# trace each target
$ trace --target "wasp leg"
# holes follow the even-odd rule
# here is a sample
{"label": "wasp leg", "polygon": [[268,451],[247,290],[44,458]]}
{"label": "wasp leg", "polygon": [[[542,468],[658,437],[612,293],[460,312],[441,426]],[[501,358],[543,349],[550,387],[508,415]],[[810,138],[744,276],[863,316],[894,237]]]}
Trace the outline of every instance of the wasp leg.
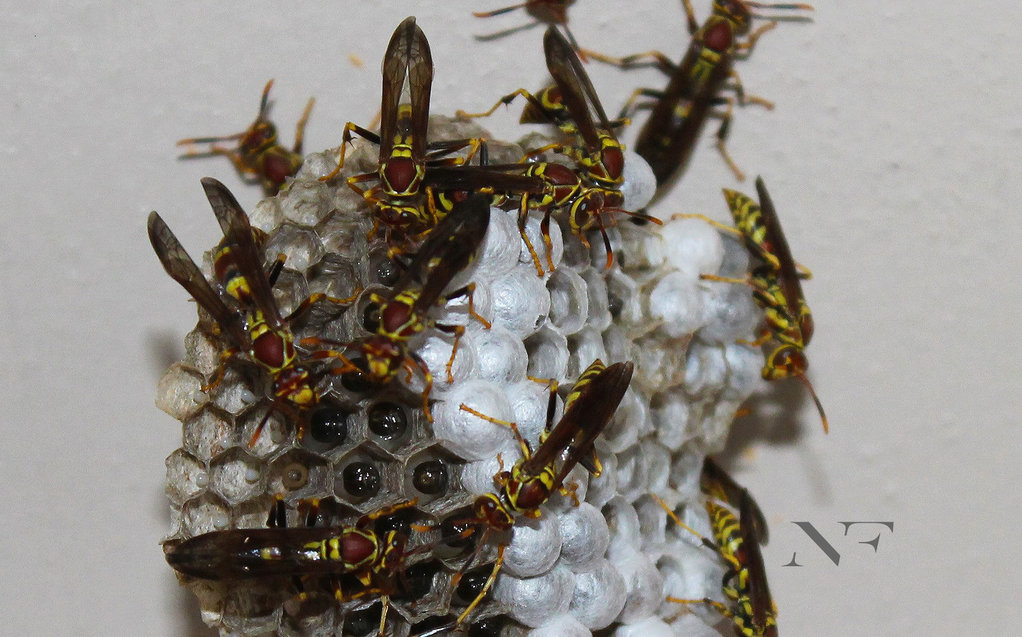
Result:
{"label": "wasp leg", "polygon": [[320,181],[329,181],[338,175],[341,171],[344,164],[347,147],[352,141],[352,132],[373,143],[379,145],[381,141],[379,135],[376,134],[351,122],[347,122],[342,135],[342,141],[338,166],[330,173],[319,178]]}

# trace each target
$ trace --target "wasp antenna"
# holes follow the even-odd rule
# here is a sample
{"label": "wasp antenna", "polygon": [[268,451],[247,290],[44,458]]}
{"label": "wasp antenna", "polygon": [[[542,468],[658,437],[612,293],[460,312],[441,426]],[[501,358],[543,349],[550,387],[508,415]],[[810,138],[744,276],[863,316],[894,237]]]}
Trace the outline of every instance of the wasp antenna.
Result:
{"label": "wasp antenna", "polygon": [[266,84],[262,93],[258,115],[257,119],[262,119],[268,110],[268,99],[269,93],[274,82],[274,79],[270,79]]}
{"label": "wasp antenna", "polygon": [[[663,221],[657,217],[640,212],[632,211],[623,208],[615,207],[604,209],[608,212],[616,212],[657,224],[658,225],[663,225]],[[674,215],[675,217],[680,215]]]}
{"label": "wasp antenna", "polygon": [[821,418],[823,427],[825,434],[829,434],[829,429],[828,420],[821,402],[818,397],[811,383],[805,375],[806,374],[798,374],[796,377],[806,386],[811,396],[815,403]]}
{"label": "wasp antenna", "polygon": [[224,141],[232,141],[240,139],[245,133],[238,133],[233,135],[214,137],[192,138],[182,139],[175,143],[179,146],[187,145],[213,143]]}
{"label": "wasp antenna", "polygon": [[481,18],[492,17],[510,12],[517,9],[526,7],[531,3],[529,2],[522,3],[509,6],[499,9],[487,12],[472,12],[472,16]]}
{"label": "wasp antenna", "polygon": [[801,10],[814,11],[814,7],[812,5],[800,3],[764,3],[758,2],[746,1],[743,3],[750,7],[761,9],[795,10]]}

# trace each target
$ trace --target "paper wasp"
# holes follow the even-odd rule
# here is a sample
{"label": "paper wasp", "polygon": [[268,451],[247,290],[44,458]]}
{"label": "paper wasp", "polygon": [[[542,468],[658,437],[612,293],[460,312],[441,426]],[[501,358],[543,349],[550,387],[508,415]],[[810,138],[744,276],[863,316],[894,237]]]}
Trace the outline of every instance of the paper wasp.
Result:
{"label": "paper wasp", "polygon": [[[570,228],[588,249],[585,231],[598,229],[603,239],[607,255],[606,268],[612,264],[613,254],[601,214],[608,212],[618,212],[656,223],[661,223],[657,218],[623,209],[624,199],[619,189],[623,180],[624,149],[612,130],[628,120],[622,119],[612,122],[608,119],[593,85],[571,45],[554,27],[549,27],[544,36],[544,50],[548,69],[555,82],[555,88],[544,90],[539,98],[527,94],[528,103],[535,110],[522,113],[530,118],[542,113],[563,132],[582,142],[570,145],[553,144],[530,151],[530,156],[549,151],[568,154],[581,167],[577,172],[582,187],[566,203]],[[543,219],[543,235],[547,248],[548,264],[551,270],[549,234],[546,230],[551,212],[549,205]],[[554,182],[555,187],[563,187],[563,183]]]}
{"label": "paper wasp", "polygon": [[[383,79],[380,134],[376,134],[351,122],[347,123],[343,132],[339,163],[334,171],[320,178],[323,182],[332,179],[343,169],[347,147],[352,140],[353,133],[379,146],[379,165],[376,171],[352,176],[347,179],[347,185],[375,206],[379,222],[385,224],[389,239],[391,230],[408,235],[430,230],[437,222],[436,215],[423,195],[423,181],[429,167],[462,165],[467,158],[449,157],[454,152],[468,147],[468,158],[475,154],[481,140],[467,139],[426,142],[433,66],[428,40],[411,16],[398,26],[389,43],[383,62]],[[359,183],[376,180],[376,185],[364,190]],[[406,80],[410,101],[402,104]]]}
{"label": "paper wasp", "polygon": [[[750,51],[762,34],[776,26],[776,22],[770,22],[749,33],[754,16],[751,9],[812,10],[811,6],[804,4],[770,4],[741,0],[715,0],[712,13],[701,27],[697,24],[690,0],[683,0],[692,41],[680,62],[675,64],[663,53],[653,51],[617,59],[589,51],[591,57],[626,68],[648,58],[671,77],[663,91],[638,89],[622,110],[621,117],[626,117],[634,110],[636,101],[642,97],[651,97],[657,101],[642,107],[651,109],[651,114],[640,131],[635,146],[635,151],[649,163],[661,188],[683,171],[694,148],[700,132],[709,117],[717,117],[722,121],[716,135],[718,150],[737,178],[742,181],[744,176],[728,153],[725,144],[733,111],[733,99],[721,95],[730,79],[734,84],[732,88],[740,105],[751,101],[772,109],[772,104],[763,99],[746,95],[737,74],[731,69],[736,56]],[[745,41],[738,38],[747,35]]]}
{"label": "paper wasp", "polygon": [[[268,119],[268,96],[273,83],[272,78],[264,87],[256,120],[243,132],[228,136],[182,139],[176,145],[211,144],[209,151],[191,151],[182,156],[188,158],[222,155],[231,160],[240,175],[258,179],[266,196],[275,196],[286,181],[297,173],[303,163],[302,150],[304,129],[315,100],[310,98],[296,126],[294,147],[290,150],[278,143],[276,126]],[[216,146],[218,142],[235,141],[239,144],[233,149]]]}
{"label": "paper wasp", "polygon": [[743,194],[727,189],[723,191],[737,227],[748,250],[763,263],[752,268],[748,279],[735,279],[703,275],[706,279],[745,283],[752,287],[754,300],[764,309],[765,326],[760,338],[751,344],[759,346],[772,339],[777,344],[769,352],[762,373],[763,379],[772,380],[795,377],[806,385],[819,411],[825,432],[829,430],[827,418],[822,405],[806,375],[808,364],[804,351],[813,334],[814,325],[812,316],[803,294],[800,281],[811,277],[811,273],[797,264],[793,258],[772,201],[762,179],[757,177],[756,184],[760,205]]}
{"label": "paper wasp", "polygon": [[[777,610],[769,590],[765,569],[759,545],[766,534],[765,522],[761,522],[762,513],[746,489],[740,487],[734,495],[730,486],[718,485],[713,475],[708,476],[705,464],[702,479],[703,490],[708,496],[705,505],[713,530],[714,540],[705,537],[681,521],[664,501],[655,495],[652,496],[664,509],[675,524],[699,537],[703,544],[715,552],[728,565],[722,580],[722,591],[731,603],[727,605],[712,599],[686,599],[667,597],[668,601],[686,604],[708,604],[733,622],[735,634],[741,637],[776,637],[778,633],[776,623]],[[713,499],[727,495],[726,503],[738,507],[738,517],[726,506]],[[726,475],[716,465],[712,465],[721,474]],[[738,486],[728,477],[732,486]]]}
{"label": "paper wasp", "polygon": [[[565,478],[575,465],[591,463],[594,443],[613,416],[628,387],[634,367],[631,362],[611,364],[608,368],[598,358],[586,369],[573,386],[565,403],[564,412],[559,422],[553,427],[555,391],[551,392],[546,426],[535,452],[519,432],[516,423],[493,419],[462,404],[462,409],[491,422],[508,426],[516,437],[524,456],[507,471],[502,468],[493,478],[498,490],[477,497],[471,508],[476,517],[456,522],[469,527],[462,533],[466,536],[472,534],[477,526],[485,527],[475,550],[453,579],[454,587],[480,553],[491,533],[500,533],[512,530],[517,516],[536,518],[541,516],[541,508],[556,490],[578,502],[574,494],[575,484],[564,485]],[[499,544],[493,568],[480,592],[456,620],[460,626],[491,588],[501,568],[506,544]]]}
{"label": "paper wasp", "polygon": [[[544,210],[541,229],[546,249],[548,269],[553,270],[549,229],[550,218],[556,210],[567,210],[570,229],[588,249],[589,244],[585,236],[586,231],[597,229],[601,232],[607,255],[606,268],[612,264],[613,254],[602,215],[611,212],[618,212],[657,223],[659,219],[623,209],[624,200],[618,188],[622,182],[624,165],[623,147],[617,140],[612,128],[621,123],[609,121],[590,80],[572,46],[555,28],[549,27],[544,36],[544,49],[548,68],[556,84],[534,95],[522,88],[504,97],[487,112],[474,114],[459,112],[464,117],[487,116],[502,104],[508,104],[521,94],[528,102],[522,116],[522,122],[546,122],[554,124],[566,135],[576,140],[572,144],[554,143],[529,151],[529,157],[551,151],[568,156],[580,166],[574,170],[560,164],[540,162],[517,167],[527,175],[541,178],[547,186],[541,195],[522,194],[519,212],[519,229],[540,275],[544,273],[537,254],[524,230],[529,209]],[[515,164],[490,167],[494,170],[516,170]]]}
{"label": "paper wasp", "polygon": [[202,185],[225,236],[215,251],[214,266],[218,289],[213,288],[158,213],[152,212],[148,219],[148,233],[153,247],[166,272],[189,292],[199,305],[211,315],[219,332],[226,335],[229,345],[222,353],[215,377],[203,390],[208,392],[222,380],[229,359],[241,353],[264,371],[271,380],[272,406],[248,443],[253,446],[273,409],[298,410],[315,406],[319,401],[316,378],[307,365],[312,359],[328,357],[326,352],[315,352],[303,357],[298,354],[291,324],[321,299],[345,306],[355,299],[335,299],[324,294],[311,295],[286,317],[281,316],[272,292],[272,281],[283,265],[283,258],[278,258],[268,275],[264,270],[260,247],[262,233],[251,227],[248,217],[228,189],[216,179],[203,178]]}
{"label": "paper wasp", "polygon": [[488,228],[490,209],[487,196],[476,193],[454,204],[452,212],[443,218],[428,236],[386,297],[373,293],[369,299],[378,306],[379,322],[374,334],[354,346],[365,359],[365,370],[338,352],[328,352],[323,355],[341,358],[345,364],[334,373],[363,372],[372,383],[389,382],[404,368],[410,377],[417,367],[426,381],[422,396],[425,415],[432,422],[428,399],[432,384],[432,375],[423,360],[409,349],[409,341],[429,325],[454,336],[455,340],[447,366],[448,380],[453,381],[451,370],[457,350],[458,341],[464,332],[464,326],[435,324],[427,319],[426,314],[439,301],[464,296],[468,298],[469,314],[489,328],[490,324],[475,312],[472,300],[473,283],[445,294],[444,290],[455,276],[472,262]]}
{"label": "paper wasp", "polygon": [[[278,499],[270,512],[266,528],[214,531],[184,540],[168,542],[164,546],[166,560],[178,572],[191,577],[212,580],[235,580],[278,577],[292,577],[301,598],[306,597],[302,580],[312,577],[329,577],[335,600],[348,601],[371,595],[381,595],[383,608],[378,635],[383,636],[390,596],[398,592],[406,557],[423,549],[407,550],[408,537],[399,531],[378,532],[369,527],[374,521],[416,505],[416,500],[405,501],[362,516],[352,525],[318,527],[319,500],[301,503],[308,506],[305,527],[287,528],[287,511],[282,499]],[[353,578],[360,588],[354,591],[344,591],[342,577]]]}

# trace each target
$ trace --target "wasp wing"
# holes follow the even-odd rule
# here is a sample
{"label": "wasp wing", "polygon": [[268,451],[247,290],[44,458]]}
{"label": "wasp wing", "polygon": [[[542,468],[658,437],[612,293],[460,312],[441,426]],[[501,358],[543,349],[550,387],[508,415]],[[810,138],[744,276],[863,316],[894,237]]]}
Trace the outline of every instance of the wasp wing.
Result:
{"label": "wasp wing", "polygon": [[744,555],[744,564],[748,572],[748,582],[753,621],[753,625],[761,628],[766,626],[768,614],[774,613],[774,604],[769,589],[763,560],[758,541],[758,524],[756,520],[758,509],[747,491],[742,498],[739,506],[740,518],[740,530]]}
{"label": "wasp wing", "polygon": [[412,151],[413,159],[418,161],[425,157],[427,133],[430,108],[431,88],[434,69],[429,44],[422,30],[412,20],[413,29],[408,39],[407,54],[408,77],[412,112]]}
{"label": "wasp wing", "polygon": [[384,58],[383,75],[383,102],[382,107],[380,160],[381,164],[390,156],[394,141],[398,135],[398,115],[406,77],[408,80],[412,118],[410,130],[413,160],[421,162],[425,154],[433,65],[428,41],[413,16],[405,19],[396,29],[390,41]]}
{"label": "wasp wing", "polygon": [[434,305],[453,278],[471,263],[485,236],[490,219],[489,196],[477,193],[455,204],[452,210],[432,231],[426,243],[430,243],[438,232],[442,231],[443,235],[436,237],[436,243],[431,244],[427,254],[417,254],[411,267],[415,267],[418,260],[428,273],[419,296],[414,303],[415,312],[424,312]]}
{"label": "wasp wing", "polygon": [[157,212],[153,211],[148,218],[147,227],[151,244],[166,272],[186,290],[213,318],[218,325],[229,334],[235,346],[245,350],[248,339],[247,332],[244,328],[241,315],[227,306],[218,292],[214,290],[193,260],[189,256],[181,244]]}
{"label": "wasp wing", "polygon": [[780,221],[772,201],[761,177],[757,177],[756,186],[760,204],[761,217],[765,231],[764,241],[772,254],[777,258],[780,268],[778,283],[782,288],[791,317],[799,317],[802,310],[801,305],[804,299],[798,271],[785,236],[781,227]]}
{"label": "wasp wing", "polygon": [[612,135],[611,126],[594,88],[577,55],[567,40],[555,27],[551,26],[546,32],[544,38],[544,48],[548,69],[561,92],[561,97],[590,153],[599,152],[601,145],[597,124],[605,134]]}
{"label": "wasp wing", "polygon": [[433,228],[393,287],[388,300],[393,300],[403,291],[413,287],[421,288],[412,308],[414,312],[426,311],[438,300],[443,290],[457,274],[471,262],[486,232],[489,222],[490,211],[488,197],[477,193],[455,204],[451,212]]}
{"label": "wasp wing", "polygon": [[559,468],[554,485],[559,486],[565,477],[585,454],[590,453],[597,438],[611,420],[629,385],[634,367],[632,362],[620,362],[609,366],[587,384],[567,407],[561,419],[549,434],[546,440],[522,466],[522,471],[529,475],[537,475],[542,469],[558,459],[562,452],[570,446],[569,453]]}
{"label": "wasp wing", "polygon": [[382,72],[383,77],[382,92],[379,161],[381,165],[389,158],[396,138],[399,107],[408,70],[408,52],[415,28],[415,17],[408,17],[397,26],[390,40],[384,56]]}
{"label": "wasp wing", "polygon": [[166,560],[176,570],[192,577],[214,580],[232,580],[265,577],[335,574],[342,574],[353,570],[342,561],[324,559],[319,551],[322,541],[342,537],[343,527],[321,528],[261,529],[239,529],[206,533],[183,541],[169,542],[164,546]]}
{"label": "wasp wing", "polygon": [[280,313],[264,268],[260,250],[255,243],[254,232],[247,215],[230,191],[218,180],[206,177],[201,180],[206,195],[225,236],[227,243],[232,246],[237,266],[248,283],[255,303],[269,325],[278,329],[282,324]]}
{"label": "wasp wing", "polygon": [[528,167],[527,163],[510,165],[480,166],[443,166],[431,167],[425,172],[424,184],[437,190],[450,191],[466,191],[491,190],[498,193],[519,194],[538,194],[543,192],[545,185],[542,179],[534,176],[510,174],[511,170],[525,171]]}

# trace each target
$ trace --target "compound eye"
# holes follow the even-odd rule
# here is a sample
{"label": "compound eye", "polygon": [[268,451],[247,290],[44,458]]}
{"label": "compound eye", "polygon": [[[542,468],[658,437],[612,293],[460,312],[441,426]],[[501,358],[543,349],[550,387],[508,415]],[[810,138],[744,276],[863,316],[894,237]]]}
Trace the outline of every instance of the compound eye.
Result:
{"label": "compound eye", "polygon": [[481,520],[492,521],[498,513],[501,508],[493,496],[484,496],[477,499],[473,507],[476,516]]}

